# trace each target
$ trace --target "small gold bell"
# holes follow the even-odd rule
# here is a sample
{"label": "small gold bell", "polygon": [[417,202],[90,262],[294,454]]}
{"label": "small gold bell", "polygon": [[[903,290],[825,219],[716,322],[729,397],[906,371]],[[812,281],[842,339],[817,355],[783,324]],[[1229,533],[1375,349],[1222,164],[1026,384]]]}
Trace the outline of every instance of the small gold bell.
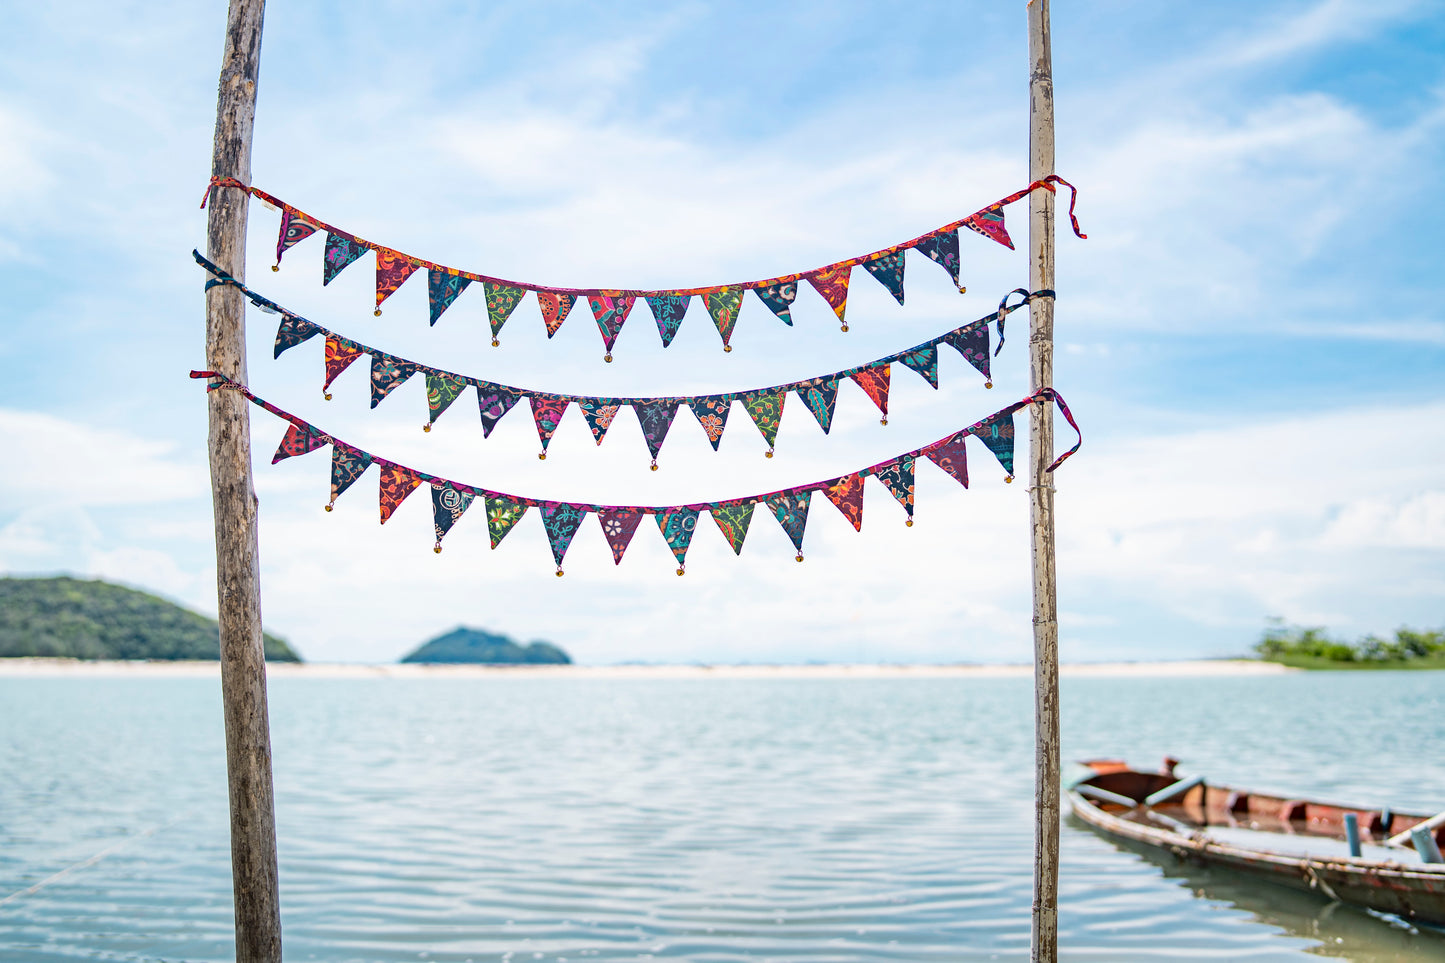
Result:
{"label": "small gold bell", "polygon": [[986,389],[991,389],[994,387],[992,382],[991,381],[986,381],[985,386]]}
{"label": "small gold bell", "polygon": [[555,575],[560,578],[564,575],[563,569],[559,566],[556,570]]}
{"label": "small gold bell", "polygon": [[888,420],[886,416],[885,416],[880,419],[880,425],[886,426],[888,424]]}
{"label": "small gold bell", "polygon": [[324,400],[328,401],[332,400],[332,396],[330,392],[323,391],[323,396]]}
{"label": "small gold bell", "polygon": [[800,552],[796,555],[795,560],[800,563],[804,561],[804,557]]}
{"label": "small gold bell", "polygon": [[684,567],[679,566],[676,571],[677,576],[682,576],[686,573]]}
{"label": "small gold bell", "polygon": [[434,552],[438,554],[442,553],[442,546],[439,540],[434,547]]}
{"label": "small gold bell", "polygon": [[539,460],[546,460],[546,452],[544,451],[538,454]]}
{"label": "small gold bell", "polygon": [[610,363],[613,361],[613,357],[610,352],[604,355],[604,360],[606,363]]}
{"label": "small gold bell", "polygon": [[324,506],[325,511],[329,512],[333,511],[334,501]]}
{"label": "small gold bell", "polygon": [[1012,483],[1014,480],[1014,476],[1008,474],[1005,479],[1005,483]]}
{"label": "small gold bell", "polygon": [[729,353],[733,350],[731,345],[724,343],[723,349],[725,353]]}
{"label": "small gold bell", "polygon": [[905,523],[907,527],[912,527],[914,523],[913,519],[910,516]]}
{"label": "small gold bell", "polygon": [[500,343],[498,338],[494,337],[491,342],[491,347],[498,347]]}
{"label": "small gold bell", "polygon": [[431,430],[431,423],[426,423],[428,424],[424,424],[422,430],[428,434]]}
{"label": "small gold bell", "polygon": [[280,268],[279,267],[279,263],[272,265],[271,270],[274,272],[279,272]]}
{"label": "small gold bell", "polygon": [[774,457],[774,448],[769,448],[765,453],[765,458],[770,458]]}
{"label": "small gold bell", "polygon": [[650,470],[657,471],[659,467],[655,459],[651,463]]}
{"label": "small gold bell", "polygon": [[381,309],[379,307],[374,310],[374,316],[380,317],[382,313]]}
{"label": "small gold bell", "polygon": [[849,331],[849,325],[845,322],[840,324],[840,330],[845,333]]}

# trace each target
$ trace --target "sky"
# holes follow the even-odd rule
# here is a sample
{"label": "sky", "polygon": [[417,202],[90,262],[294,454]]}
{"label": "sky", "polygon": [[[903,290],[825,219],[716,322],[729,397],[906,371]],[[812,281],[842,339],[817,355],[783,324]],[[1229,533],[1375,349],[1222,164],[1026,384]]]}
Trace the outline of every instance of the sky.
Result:
{"label": "sky", "polygon": [[[1057,473],[1060,634],[1064,661],[1209,657],[1245,653],[1271,616],[1349,637],[1445,623],[1445,354],[1439,184],[1445,160],[1445,4],[1412,0],[1296,0],[1182,5],[1102,0],[1053,7],[1058,172],[1077,186],[1084,241],[1059,230],[1056,384],[1083,426],[1084,448]],[[1023,3],[828,3],[273,3],[264,24],[252,183],[327,221],[411,254],[474,271],[558,286],[683,287],[798,272],[914,237],[1024,187],[1027,178],[1027,46]],[[189,256],[206,238],[199,200],[208,179],[225,4],[61,2],[13,8],[0,48],[0,573],[113,579],[214,614],[215,577],[204,392],[186,373],[204,364],[204,277]],[[869,481],[861,533],[816,497],[800,566],[779,527],[759,513],[739,558],[703,519],[681,577],[658,533],[642,528],[619,566],[589,518],[557,576],[535,512],[491,552],[481,510],[464,515],[437,555],[424,490],[378,527],[374,470],[327,512],[327,454],[268,463],[284,424],[253,412],[265,623],[311,661],[388,662],[459,623],[563,645],[579,662],[1023,662],[1032,655],[1027,493],[977,448],[967,491],[931,464],[918,467],[916,523]],[[610,365],[584,306],[549,340],[529,298],[491,347],[482,292],[472,289],[431,329],[421,273],[373,315],[370,256],[322,287],[320,236],[296,245],[273,274],[277,214],[251,203],[247,278],[267,298],[355,340],[437,367],[537,390],[636,396],[748,389],[811,377],[880,358],[991,312],[1004,292],[1027,284],[1025,205],[1008,209],[1017,252],[972,235],[962,238],[964,296],[934,267],[910,253],[905,306],[855,271],[845,335],[813,292],[800,293],[789,329],[749,297],[727,355],[698,304],[665,352],[644,306],[623,330]],[[938,391],[896,365],[888,426],[856,386],[842,385],[829,435],[790,399],[774,458],[736,407],[718,453],[682,412],[653,473],[636,422],[625,412],[599,447],[573,408],[542,460],[527,411],[516,408],[485,441],[468,398],[424,434],[425,388],[415,377],[370,411],[363,363],[341,376],[323,401],[319,338],[272,359],[275,318],[248,310],[249,381],[256,393],[355,445],[415,468],[491,489],[588,502],[662,505],[742,496],[833,477],[925,445],[1026,395],[1027,312],[1013,314],[991,389],[951,351],[942,356]]]}

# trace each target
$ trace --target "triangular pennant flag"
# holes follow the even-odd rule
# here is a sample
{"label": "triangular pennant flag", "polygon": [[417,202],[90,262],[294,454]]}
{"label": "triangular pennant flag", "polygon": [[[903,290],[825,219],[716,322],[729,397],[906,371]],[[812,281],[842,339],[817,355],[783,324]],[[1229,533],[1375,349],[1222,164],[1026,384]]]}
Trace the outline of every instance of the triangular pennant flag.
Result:
{"label": "triangular pennant flag", "polygon": [[717,451],[724,431],[731,405],[731,399],[726,397],[696,397],[689,399],[688,404],[705,432],[712,447]]}
{"label": "triangular pennant flag", "polygon": [[763,287],[756,287],[752,289],[762,302],[771,310],[786,324],[792,326],[792,321],[790,310],[791,306],[797,295],[797,286],[795,282],[785,282]]}
{"label": "triangular pennant flag", "polygon": [[823,487],[823,493],[840,511],[844,516],[857,530],[861,531],[863,503],[863,487],[864,475],[855,473],[837,479]]}
{"label": "triangular pennant flag", "polygon": [[478,397],[480,416],[484,434],[484,438],[488,437],[499,421],[519,400],[519,395],[491,385],[478,384]]}
{"label": "triangular pennant flag", "polygon": [[436,267],[431,267],[428,271],[428,291],[430,324],[434,325],[440,317],[466,288],[471,283],[471,279]]}
{"label": "triangular pennant flag", "polygon": [[832,308],[841,322],[844,320],[851,270],[851,266],[838,266],[834,265],[817,271],[806,276],[809,282]]}
{"label": "triangular pennant flag", "polygon": [[774,446],[786,397],[786,391],[775,393],[760,393],[744,395],[741,399],[746,411],[768,444],[770,453]]}
{"label": "triangular pennant flag", "polygon": [[526,295],[524,288],[498,284],[490,281],[483,281],[483,288],[494,344],[501,329],[511,314]]}
{"label": "triangular pennant flag", "polygon": [[469,384],[468,380],[458,375],[440,372],[428,371],[426,375],[427,395],[429,410],[429,424],[435,422]]}
{"label": "triangular pennant flag", "polygon": [[[367,453],[338,444],[333,443],[331,478],[331,503],[360,478],[372,463],[372,458]],[[329,503],[326,510],[332,510]]]}
{"label": "triangular pennant flag", "polygon": [[278,268],[284,253],[297,243],[309,237],[319,229],[319,225],[313,223],[283,208],[276,251],[276,264]]}
{"label": "triangular pennant flag", "polygon": [[323,262],[323,285],[327,285],[346,267],[371,248],[349,236],[328,232]]}
{"label": "triangular pennant flag", "polygon": [[827,378],[806,385],[796,390],[822,428],[825,434],[829,432],[836,402],[838,383],[836,378]]}
{"label": "triangular pennant flag", "polygon": [[922,452],[936,465],[956,479],[966,489],[969,483],[965,445],[966,432],[961,432],[952,437],[929,447]]}
{"label": "triangular pennant flag", "polygon": [[646,300],[655,318],[663,346],[667,347],[675,337],[691,300],[691,295],[673,295],[659,294],[646,296]]}
{"label": "triangular pennant flag", "polygon": [[883,421],[886,425],[891,372],[891,365],[884,363],[863,368],[853,373],[850,377],[869,397],[885,417]]}
{"label": "triangular pennant flag", "polygon": [[549,340],[554,335],[569,313],[575,303],[576,295],[544,291],[537,291],[536,296]]}
{"label": "triangular pennant flag", "polygon": [[605,537],[614,557],[614,563],[619,564],[635,532],[643,513],[634,509],[623,509],[619,508],[599,512],[598,517]]}
{"label": "triangular pennant flag", "polygon": [[589,296],[589,304],[593,313],[610,359],[610,352],[627,317],[635,302],[635,297],[631,295],[610,295],[597,294]]}
{"label": "triangular pennant flag", "polygon": [[279,358],[283,352],[304,342],[319,333],[321,329],[304,318],[289,314],[282,314],[274,344],[273,358]]}
{"label": "triangular pennant flag", "polygon": [[914,512],[915,474],[915,458],[911,455],[905,455],[887,464],[873,469],[873,474],[882,482],[905,509],[910,523]]}
{"label": "triangular pennant flag", "polygon": [[938,388],[938,354],[936,344],[931,344],[917,349],[905,355],[901,356],[898,360],[919,374],[934,388]]}
{"label": "triangular pennant flag", "polygon": [[1013,251],[1014,247],[1006,228],[1003,208],[991,209],[974,214],[965,221],[966,226],[978,233],[994,240]]}
{"label": "triangular pennant flag", "polygon": [[676,508],[654,512],[654,517],[667,544],[675,556],[679,564],[678,573],[682,574],[686,555],[692,539],[700,512],[696,509],[686,508]]}
{"label": "triangular pennant flag", "polygon": [[1009,477],[1014,476],[1014,442],[1015,436],[1013,414],[1009,413],[991,416],[970,429],[970,433],[979,438],[997,458]]}
{"label": "triangular pennant flag", "polygon": [[736,555],[740,554],[756,504],[753,500],[742,503],[715,505],[709,509],[711,516]]}
{"label": "triangular pennant flag", "polygon": [[441,540],[471,505],[476,495],[470,488],[457,488],[451,482],[433,481],[432,486],[434,526],[437,541],[436,546],[439,552]]}
{"label": "triangular pennant flag", "polygon": [[375,408],[390,392],[419,370],[419,365],[381,354],[373,354],[371,368],[371,407]]}
{"label": "triangular pennant flag", "polygon": [[707,310],[713,320],[725,346],[729,345],[732,332],[734,327],[745,288],[723,288],[718,290],[706,293],[701,296]]}
{"label": "triangular pennant flag", "polygon": [[678,404],[677,400],[663,401],[635,402],[633,406],[643,433],[645,441],[655,463],[658,454],[676,414]]}
{"label": "triangular pennant flag", "polygon": [[587,513],[586,509],[578,505],[556,502],[543,502],[540,509],[542,520],[559,573],[569,545]]}
{"label": "triangular pennant flag", "polygon": [[273,457],[272,465],[286,458],[306,454],[330,443],[330,438],[310,425],[300,426],[294,423],[288,423],[288,428]]}
{"label": "triangular pennant flag", "polygon": [[395,465],[390,465],[382,467],[380,486],[380,521],[384,524],[396,509],[409,494],[422,484],[422,478],[408,469]]}
{"label": "triangular pennant flag", "polygon": [[986,378],[990,378],[990,336],[987,322],[964,329],[946,336],[945,341],[957,351]]}
{"label": "triangular pennant flag", "polygon": [[323,386],[323,392],[331,385],[335,378],[361,355],[360,347],[335,335],[327,335],[325,343],[325,380]]}
{"label": "triangular pennant flag", "polygon": [[960,272],[959,238],[956,229],[929,236],[915,245],[915,249],[941,265],[949,274],[955,286],[959,288]]}
{"label": "triangular pennant flag", "polygon": [[535,423],[543,451],[541,457],[545,458],[545,454],[552,436],[557,429],[571,400],[563,398],[541,398],[531,395],[530,402]]}
{"label": "triangular pennant flag", "polygon": [[486,498],[486,512],[491,548],[495,549],[506,535],[525,514],[528,507],[525,503],[493,495]]}
{"label": "triangular pennant flag", "polygon": [[888,289],[901,306],[904,302],[904,271],[905,263],[903,250],[880,255],[862,263],[866,270]]}
{"label": "triangular pennant flag", "polygon": [[789,537],[798,553],[797,560],[802,561],[802,544],[809,508],[812,490],[802,490],[785,492],[766,497],[763,501],[773,513],[785,534]]}
{"label": "triangular pennant flag", "polygon": [[578,400],[578,406],[595,438],[596,443],[600,445],[606,432],[612,423],[621,406],[617,404],[605,404],[595,399]]}
{"label": "triangular pennant flag", "polygon": [[400,287],[421,265],[396,251],[378,247],[377,252],[376,279],[376,299],[377,313],[380,314],[380,305]]}

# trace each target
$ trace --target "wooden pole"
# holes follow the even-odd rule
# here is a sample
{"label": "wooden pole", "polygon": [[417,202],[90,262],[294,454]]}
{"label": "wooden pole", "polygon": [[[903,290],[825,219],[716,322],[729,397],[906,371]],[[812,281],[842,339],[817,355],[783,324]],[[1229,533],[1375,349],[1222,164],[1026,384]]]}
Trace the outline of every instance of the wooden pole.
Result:
{"label": "wooden pole", "polygon": [[[230,808],[236,951],[237,963],[281,963],[281,949],[277,862],[269,728],[259,589],[257,502],[252,477],[248,402],[235,391],[208,391],[210,461],[216,546],[221,668]],[[212,175],[251,182],[251,148],[265,0],[230,0],[218,95]],[[244,299],[234,286],[216,285],[207,292],[206,366],[238,382],[247,383]],[[208,258],[236,278],[244,281],[249,196],[233,188],[212,188],[209,199]]]}
{"label": "wooden pole", "polygon": [[[1031,951],[1032,963],[1056,963],[1060,806],[1059,685],[1053,476],[1045,470],[1054,459],[1052,404],[1030,405],[1030,499],[1031,505],[1034,653],[1035,659],[1036,809]],[[1038,181],[1055,172],[1053,83],[1051,62],[1049,0],[1032,0],[1027,4],[1030,74],[1029,123],[1030,181]],[[1055,206],[1053,193],[1039,188],[1030,194],[1029,254],[1029,290],[1055,289]],[[1030,303],[1030,370],[1032,391],[1053,386],[1053,299],[1043,298]]]}

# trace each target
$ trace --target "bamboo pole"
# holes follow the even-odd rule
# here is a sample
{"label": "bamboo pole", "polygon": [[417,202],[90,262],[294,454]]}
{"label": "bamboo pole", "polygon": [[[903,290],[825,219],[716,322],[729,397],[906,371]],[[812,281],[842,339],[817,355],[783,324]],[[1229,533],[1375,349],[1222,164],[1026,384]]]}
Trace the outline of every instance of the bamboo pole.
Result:
{"label": "bamboo pole", "polygon": [[[270,740],[259,589],[257,503],[252,476],[248,403],[237,391],[208,391],[209,447],[216,546],[221,669],[230,809],[236,954],[237,963],[280,963],[282,957]],[[264,7],[264,0],[230,0],[218,95],[212,175],[251,183],[251,151]],[[244,300],[235,286],[216,285],[207,292],[206,354],[208,367],[236,381],[247,384]],[[234,189],[212,188],[209,199],[208,258],[222,269],[244,282],[248,195]]]}
{"label": "bamboo pole", "polygon": [[[1035,681],[1035,726],[1036,806],[1031,949],[1032,963],[1054,963],[1057,959],[1057,915],[1060,808],[1059,687],[1053,476],[1045,470],[1053,460],[1052,404],[1030,405],[1030,483]],[[1055,172],[1053,88],[1050,39],[1049,0],[1031,0],[1027,5],[1030,73],[1029,132],[1030,181],[1037,181]],[[1029,254],[1030,290],[1055,289],[1054,228],[1054,193],[1040,189],[1030,193]],[[1052,386],[1054,301],[1049,297],[1030,302],[1030,375],[1032,391]]]}

